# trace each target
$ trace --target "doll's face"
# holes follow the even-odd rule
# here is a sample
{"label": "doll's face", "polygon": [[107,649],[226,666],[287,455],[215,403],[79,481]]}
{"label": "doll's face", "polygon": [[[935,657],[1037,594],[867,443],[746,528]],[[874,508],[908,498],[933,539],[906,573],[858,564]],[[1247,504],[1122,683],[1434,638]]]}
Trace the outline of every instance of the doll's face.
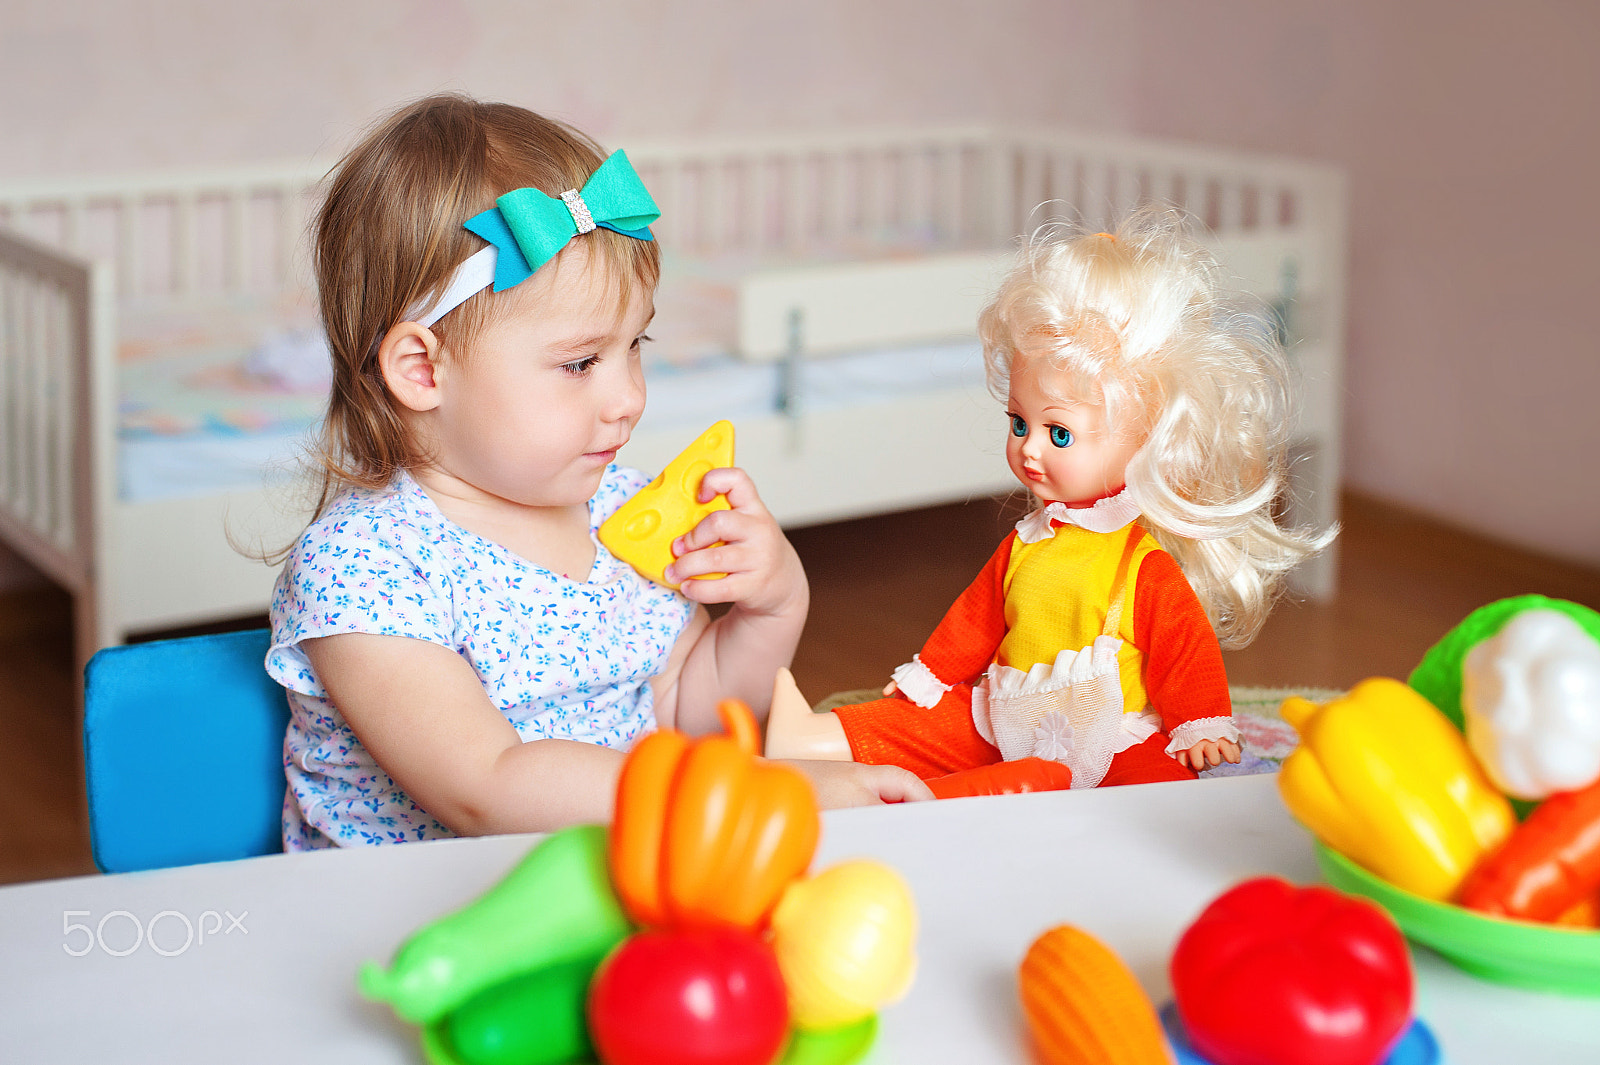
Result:
{"label": "doll's face", "polygon": [[1123,489],[1127,466],[1144,441],[1118,432],[1109,423],[1100,397],[1076,397],[1062,388],[1062,376],[1043,357],[1018,355],[1011,372],[1007,413],[1011,423],[1007,443],[1007,461],[1014,475],[1042,502],[1061,502],[1074,507],[1086,507]]}

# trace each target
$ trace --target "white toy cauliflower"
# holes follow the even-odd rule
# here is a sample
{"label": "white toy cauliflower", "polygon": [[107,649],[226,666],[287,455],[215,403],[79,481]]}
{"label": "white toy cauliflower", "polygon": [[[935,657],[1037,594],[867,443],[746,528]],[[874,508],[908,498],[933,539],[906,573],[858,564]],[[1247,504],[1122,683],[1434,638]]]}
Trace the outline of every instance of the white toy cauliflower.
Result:
{"label": "white toy cauliflower", "polygon": [[1461,704],[1468,744],[1494,783],[1509,795],[1526,800],[1539,800],[1553,793],[1581,788],[1600,778],[1600,643],[1567,614],[1552,609],[1532,609],[1516,615],[1495,635],[1472,647],[1462,662]]}

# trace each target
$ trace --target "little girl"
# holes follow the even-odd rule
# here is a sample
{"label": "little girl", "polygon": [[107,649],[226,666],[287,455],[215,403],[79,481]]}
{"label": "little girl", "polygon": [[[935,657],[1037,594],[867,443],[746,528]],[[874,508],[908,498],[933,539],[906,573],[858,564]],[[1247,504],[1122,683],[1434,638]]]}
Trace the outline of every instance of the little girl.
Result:
{"label": "little girl", "polygon": [[[898,668],[882,699],[820,715],[781,699],[771,710],[767,754],[901,765],[930,780],[997,762],[1041,758],[1066,765],[1074,788],[1184,778],[1241,754],[1219,644],[1240,647],[1254,639],[1284,573],[1331,538],[1281,529],[1271,513],[1283,484],[1288,416],[1286,368],[1274,336],[1262,321],[1226,304],[1214,260],[1186,234],[1182,215],[1150,207],[1130,215],[1118,233],[1068,236],[1049,228],[1023,252],[979,322],[991,388],[1007,398],[1007,462],[1037,500],[911,662]],[[982,771],[987,781],[1037,772],[1021,764]]]}
{"label": "little girl", "polygon": [[[284,839],[286,850],[552,828],[608,818],[623,751],[654,727],[712,730],[717,699],[737,696],[764,714],[776,671],[791,659],[808,608],[808,586],[798,558],[740,469],[715,469],[703,477],[702,499],[725,493],[731,509],[716,512],[676,542],[667,576],[682,592],[648,582],[600,546],[594,532],[647,478],[614,462],[645,407],[640,355],[659,272],[654,203],[621,152],[607,159],[577,131],[520,108],[440,95],[397,111],[338,165],[316,224],[316,268],[335,377],[321,442],[322,488],[315,518],[291,550],[274,592],[268,670],[289,692]],[[807,768],[825,806],[927,797],[910,773],[813,763]],[[733,604],[714,622],[699,603]]]}

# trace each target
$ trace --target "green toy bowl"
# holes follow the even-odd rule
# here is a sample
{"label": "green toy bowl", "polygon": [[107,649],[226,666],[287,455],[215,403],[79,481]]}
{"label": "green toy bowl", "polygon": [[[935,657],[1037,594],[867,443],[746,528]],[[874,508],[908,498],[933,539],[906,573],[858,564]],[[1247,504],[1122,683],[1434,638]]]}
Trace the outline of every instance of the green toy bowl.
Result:
{"label": "green toy bowl", "polygon": [[[858,1022],[836,1029],[815,1032],[795,1031],[777,1065],[853,1065],[863,1057],[872,1046],[878,1032],[878,1016],[874,1014]],[[424,1027],[421,1034],[421,1045],[427,1065],[467,1065],[453,1051],[442,1022]]]}
{"label": "green toy bowl", "polygon": [[1426,899],[1384,881],[1318,841],[1315,845],[1316,858],[1328,883],[1338,890],[1372,900],[1387,910],[1410,940],[1429,947],[1468,973],[1486,980],[1532,990],[1600,997],[1600,932],[1494,918],[1456,906]]}

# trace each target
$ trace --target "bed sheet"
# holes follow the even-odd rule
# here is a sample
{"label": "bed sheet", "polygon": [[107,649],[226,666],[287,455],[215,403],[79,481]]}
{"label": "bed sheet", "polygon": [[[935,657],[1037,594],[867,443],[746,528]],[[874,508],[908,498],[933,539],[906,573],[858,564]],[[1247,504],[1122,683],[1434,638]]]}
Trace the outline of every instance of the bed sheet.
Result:
{"label": "bed sheet", "polygon": [[[123,501],[136,502],[257,489],[292,477],[305,469],[329,387],[328,357],[310,300],[302,296],[265,301],[244,299],[184,310],[123,307],[118,340],[118,491]],[[657,313],[645,354],[648,401],[645,428],[703,425],[722,417],[738,421],[771,415],[786,392],[791,410],[829,409],[924,389],[982,384],[981,361],[975,339],[800,360],[794,374],[780,364],[747,363],[733,354],[737,315],[736,282],[741,273],[782,260],[735,256],[696,260],[669,257],[656,296]]]}

